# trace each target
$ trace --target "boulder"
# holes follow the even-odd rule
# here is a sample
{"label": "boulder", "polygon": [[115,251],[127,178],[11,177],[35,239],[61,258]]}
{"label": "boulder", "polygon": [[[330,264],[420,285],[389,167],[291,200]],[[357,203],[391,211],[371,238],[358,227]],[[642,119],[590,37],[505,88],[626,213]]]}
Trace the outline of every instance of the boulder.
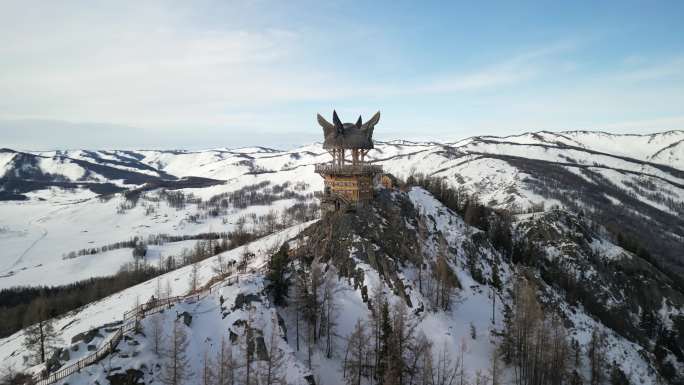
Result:
{"label": "boulder", "polygon": [[183,318],[183,323],[187,326],[189,327],[191,324],[193,316],[190,314],[186,311],[185,311],[179,315],[178,318]]}
{"label": "boulder", "polygon": [[59,358],[61,356],[62,350],[63,349],[59,348],[58,349],[54,351],[52,355],[46,360],[45,366],[49,374],[59,369],[62,365]]}
{"label": "boulder", "polygon": [[70,359],[70,354],[68,349],[60,349],[61,351],[59,355],[59,360],[62,361],[69,361]]}
{"label": "boulder", "polygon": [[71,343],[74,344],[79,342],[82,341],[87,344],[91,342],[95,337],[104,337],[99,332],[99,328],[95,328],[86,332],[77,334],[73,337],[72,338]]}
{"label": "boulder", "polygon": [[134,369],[129,369],[124,373],[117,373],[106,377],[111,385],[143,385],[145,384],[143,380],[144,376],[144,372]]}
{"label": "boulder", "polygon": [[311,374],[304,377],[304,378],[307,382],[308,385],[316,385],[316,383],[313,374]]}
{"label": "boulder", "polygon": [[241,293],[236,296],[235,303],[232,309],[233,311],[237,309],[242,308],[246,305],[252,302],[261,302],[261,298],[258,295],[254,294],[247,294]]}

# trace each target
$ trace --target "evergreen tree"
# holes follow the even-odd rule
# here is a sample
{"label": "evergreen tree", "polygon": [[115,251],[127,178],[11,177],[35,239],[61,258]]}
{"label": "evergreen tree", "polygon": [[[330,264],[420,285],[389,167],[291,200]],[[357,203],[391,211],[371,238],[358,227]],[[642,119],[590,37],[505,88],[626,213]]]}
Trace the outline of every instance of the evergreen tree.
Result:
{"label": "evergreen tree", "polygon": [[384,384],[386,374],[389,367],[389,363],[391,351],[392,327],[388,302],[386,300],[381,304],[380,321],[380,349],[378,353],[378,361],[376,371],[377,380],[382,382]]}
{"label": "evergreen tree", "polygon": [[501,279],[499,275],[499,268],[498,263],[493,263],[492,266],[492,286],[498,290],[502,290],[502,284]]}
{"label": "evergreen tree", "polygon": [[629,381],[624,373],[618,366],[613,366],[610,375],[610,384],[613,385],[630,385],[630,381]]}
{"label": "evergreen tree", "polygon": [[269,260],[268,267],[269,269],[267,278],[269,279],[274,302],[277,305],[283,305],[285,296],[287,295],[289,284],[287,277],[288,256],[289,248],[288,244],[286,241],[275,254],[273,254]]}
{"label": "evergreen tree", "polygon": [[587,353],[589,361],[590,371],[590,385],[601,385],[604,380],[604,375],[606,363],[605,362],[605,334],[601,333],[596,327],[592,333],[591,339],[587,348]]}

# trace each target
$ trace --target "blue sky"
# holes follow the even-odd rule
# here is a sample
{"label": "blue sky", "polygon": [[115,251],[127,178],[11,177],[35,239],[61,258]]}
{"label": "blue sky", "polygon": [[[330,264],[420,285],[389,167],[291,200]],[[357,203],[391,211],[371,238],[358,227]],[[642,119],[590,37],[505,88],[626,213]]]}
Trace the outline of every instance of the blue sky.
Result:
{"label": "blue sky", "polygon": [[254,0],[242,2],[221,1],[99,2],[2,2],[0,21],[0,147],[33,149],[89,147],[106,148],[182,148],[233,147],[253,144],[287,147],[320,139],[314,115],[319,112],[329,116],[335,107],[346,122],[381,110],[383,116],[375,134],[382,139],[454,140],[474,135],[509,135],[528,131],[581,129],[631,133],[647,133],[684,127],[684,2],[472,2],[399,2],[303,1],[291,2]]}

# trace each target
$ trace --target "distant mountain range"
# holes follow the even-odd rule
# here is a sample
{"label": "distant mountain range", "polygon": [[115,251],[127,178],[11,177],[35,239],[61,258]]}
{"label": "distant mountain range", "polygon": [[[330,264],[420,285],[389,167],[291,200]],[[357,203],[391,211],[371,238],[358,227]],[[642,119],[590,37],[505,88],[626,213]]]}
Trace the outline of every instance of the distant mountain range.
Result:
{"label": "distant mountain range", "polygon": [[[408,375],[431,376],[424,384],[443,384],[428,366],[427,354],[432,353],[435,367],[463,377],[464,383],[487,383],[495,374],[502,383],[514,383],[523,361],[518,355],[495,369],[494,358],[506,358],[506,348],[535,362],[532,374],[547,384],[554,375],[562,383],[589,383],[598,366],[605,384],[680,384],[684,379],[684,193],[684,131],[672,131],[642,136],[577,131],[560,133],[540,132],[506,137],[478,136],[451,143],[395,141],[377,142],[369,156],[400,184],[393,189],[380,188],[367,209],[320,218],[316,194],[324,186],[313,165],[331,159],[318,143],[284,151],[261,147],[191,151],[70,150],[42,152],[0,151],[0,290],[0,361],[29,373],[71,373],[54,384],[158,383],[168,372],[170,355],[162,352],[179,328],[186,337],[184,367],[198,378],[214,369],[229,350],[236,377],[278,375],[284,382],[313,385],[350,383],[350,367],[368,384],[389,353]],[[32,333],[23,315],[36,317],[38,306],[47,306],[57,339],[45,364],[37,364],[25,346]],[[83,368],[79,363],[96,353],[103,352],[96,363]],[[154,299],[196,293],[158,306]],[[364,352],[369,363],[350,358]],[[373,343],[373,332],[387,340]],[[37,291],[39,285],[60,287]]]}
{"label": "distant mountain range", "polygon": [[[557,205],[593,214],[607,226],[614,227],[628,237],[637,237],[658,257],[679,272],[684,272],[684,250],[681,246],[684,233],[684,131],[670,131],[645,135],[621,134],[587,131],[551,132],[542,131],[506,137],[478,136],[451,143],[395,141],[378,142],[369,157],[395,176],[403,179],[418,173],[442,179],[450,185],[478,195],[480,201],[490,206],[520,211],[534,207]],[[196,193],[204,188],[204,195],[232,191],[249,184],[267,181],[274,184],[287,182],[304,184],[309,193],[322,189],[322,180],[313,170],[313,164],[328,161],[330,156],[317,143],[285,151],[262,147],[233,149],[221,148],[198,151],[116,150],[71,150],[40,152],[19,152],[7,149],[0,150],[0,200],[44,199],[47,191],[69,201],[69,196],[80,199],[137,190],[172,189],[191,189]]]}

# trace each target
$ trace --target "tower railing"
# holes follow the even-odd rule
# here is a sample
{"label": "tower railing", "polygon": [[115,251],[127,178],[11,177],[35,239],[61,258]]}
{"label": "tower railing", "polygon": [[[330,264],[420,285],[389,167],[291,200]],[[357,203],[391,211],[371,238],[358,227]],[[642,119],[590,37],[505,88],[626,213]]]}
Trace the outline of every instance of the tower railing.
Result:
{"label": "tower railing", "polygon": [[315,165],[315,172],[321,174],[331,174],[354,175],[370,175],[383,172],[382,165],[364,164],[345,164],[341,165],[330,163],[321,163]]}

